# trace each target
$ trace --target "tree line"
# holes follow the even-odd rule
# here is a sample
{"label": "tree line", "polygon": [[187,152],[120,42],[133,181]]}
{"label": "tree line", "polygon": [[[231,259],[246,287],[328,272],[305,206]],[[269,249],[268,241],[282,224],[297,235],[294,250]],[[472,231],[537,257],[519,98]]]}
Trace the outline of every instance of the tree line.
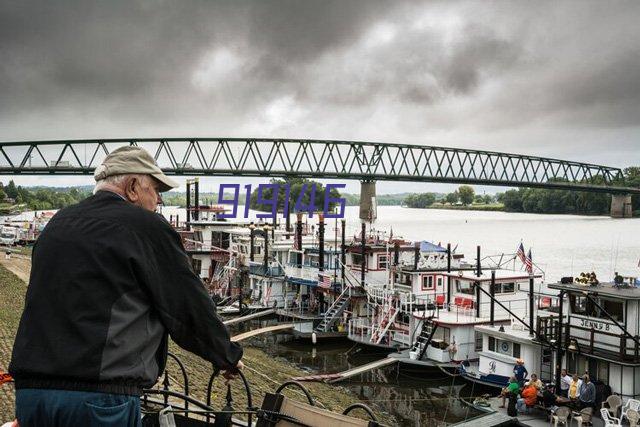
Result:
{"label": "tree line", "polygon": [[[608,214],[610,210],[611,198],[609,194],[578,191],[528,188],[521,188],[504,192],[497,195],[498,200],[504,205],[504,211],[513,212],[568,214],[585,214],[589,215]],[[629,167],[624,170],[624,181],[618,184],[621,185],[640,188],[640,167]],[[640,197],[636,196],[633,199],[633,209],[637,215],[640,210]],[[603,177],[597,176],[590,180],[591,183],[603,183]]]}
{"label": "tree line", "polygon": [[90,195],[91,193],[90,187],[71,187],[65,188],[35,187],[27,188],[16,185],[12,179],[5,187],[0,181],[0,202],[5,208],[17,205],[20,207],[25,207],[29,210],[38,210],[59,209],[77,203]]}
{"label": "tree line", "polygon": [[479,205],[491,205],[496,203],[495,197],[491,195],[477,195],[472,187],[467,185],[462,185],[456,191],[443,195],[438,195],[434,193],[416,193],[408,195],[404,200],[404,204],[408,207],[413,208],[425,208],[439,206],[444,204],[466,206],[474,204]]}
{"label": "tree line", "polygon": [[[439,198],[433,193],[415,193],[407,196],[404,202],[406,206],[413,208],[424,208],[433,207],[444,204],[465,206],[482,204],[487,205],[501,206],[502,210],[510,212],[561,214],[575,214],[598,215],[609,214],[611,199],[610,194],[581,191],[538,188],[522,188],[509,190],[495,195],[476,195],[472,187],[463,185],[453,192]],[[624,177],[621,182],[615,183],[616,185],[640,188],[640,167],[630,167],[623,171]],[[632,198],[635,215],[640,215],[640,197],[636,196]],[[605,183],[601,176],[596,176],[587,182],[595,184]]]}

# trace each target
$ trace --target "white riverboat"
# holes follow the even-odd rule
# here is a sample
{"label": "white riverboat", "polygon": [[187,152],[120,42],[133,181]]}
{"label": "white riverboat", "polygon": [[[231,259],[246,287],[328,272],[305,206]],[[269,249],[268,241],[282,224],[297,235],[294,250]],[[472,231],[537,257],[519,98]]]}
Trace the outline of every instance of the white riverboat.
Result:
{"label": "white riverboat", "polygon": [[528,328],[515,328],[511,325],[503,330],[496,327],[477,326],[475,330],[483,336],[483,349],[480,355],[479,364],[466,367],[466,377],[471,380],[500,387],[505,384],[512,371],[516,358],[522,358],[528,371],[538,373],[543,380],[555,382],[557,373],[555,367],[559,366],[571,373],[583,374],[588,373],[597,386],[609,386],[612,392],[627,398],[638,398],[640,391],[640,292],[635,277],[620,277],[617,282],[598,283],[581,283],[571,278],[564,278],[561,282],[547,285],[551,291],[558,292],[550,306],[538,307],[533,332]]}

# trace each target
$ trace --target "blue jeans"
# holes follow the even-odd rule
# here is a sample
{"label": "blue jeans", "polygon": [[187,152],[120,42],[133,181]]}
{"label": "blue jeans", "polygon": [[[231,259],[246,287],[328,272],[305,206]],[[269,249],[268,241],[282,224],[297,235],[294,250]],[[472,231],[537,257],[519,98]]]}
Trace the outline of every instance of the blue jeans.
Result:
{"label": "blue jeans", "polygon": [[136,396],[90,392],[44,389],[17,389],[16,394],[16,414],[20,427],[40,426],[45,427],[86,426],[106,427],[117,426],[141,427],[140,398]]}

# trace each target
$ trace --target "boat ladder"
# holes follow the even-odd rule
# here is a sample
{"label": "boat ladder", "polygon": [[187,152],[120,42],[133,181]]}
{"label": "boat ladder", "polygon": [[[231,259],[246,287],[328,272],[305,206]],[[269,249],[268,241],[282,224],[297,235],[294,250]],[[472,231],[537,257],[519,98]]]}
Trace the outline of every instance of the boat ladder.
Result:
{"label": "boat ladder", "polygon": [[426,352],[427,348],[432,340],[437,328],[437,323],[433,322],[432,318],[428,318],[424,320],[422,326],[421,331],[413,345],[410,352],[417,352],[418,354],[416,360],[421,360]]}

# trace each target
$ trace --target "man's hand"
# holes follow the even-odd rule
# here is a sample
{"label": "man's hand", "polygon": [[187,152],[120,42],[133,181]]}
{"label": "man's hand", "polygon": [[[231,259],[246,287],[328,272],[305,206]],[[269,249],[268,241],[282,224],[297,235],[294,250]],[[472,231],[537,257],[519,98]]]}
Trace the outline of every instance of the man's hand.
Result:
{"label": "man's hand", "polygon": [[228,369],[224,371],[223,372],[223,377],[228,381],[236,379],[238,376],[237,372],[241,370],[245,367],[244,366],[243,362],[240,360],[234,368]]}

